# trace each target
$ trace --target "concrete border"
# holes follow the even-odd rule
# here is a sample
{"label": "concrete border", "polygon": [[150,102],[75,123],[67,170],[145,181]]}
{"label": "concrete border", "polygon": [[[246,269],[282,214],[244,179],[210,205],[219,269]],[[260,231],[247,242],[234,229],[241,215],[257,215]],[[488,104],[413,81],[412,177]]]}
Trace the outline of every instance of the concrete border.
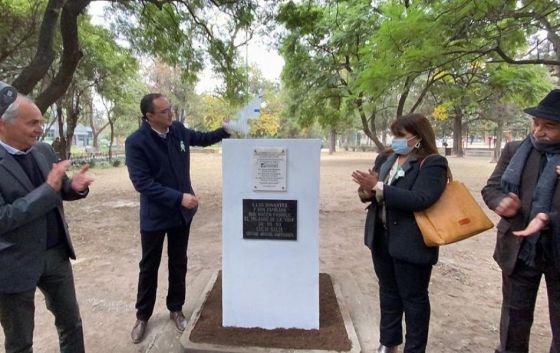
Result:
{"label": "concrete border", "polygon": [[270,347],[236,346],[191,342],[190,335],[200,317],[204,305],[217,279],[219,271],[216,271],[210,278],[189,321],[186,329],[180,340],[183,347],[188,353],[361,353],[361,347],[350,315],[346,307],[343,302],[343,297],[339,286],[331,275],[331,279],[339,307],[349,339],[352,345],[351,349],[346,351],[295,349],[291,349]]}

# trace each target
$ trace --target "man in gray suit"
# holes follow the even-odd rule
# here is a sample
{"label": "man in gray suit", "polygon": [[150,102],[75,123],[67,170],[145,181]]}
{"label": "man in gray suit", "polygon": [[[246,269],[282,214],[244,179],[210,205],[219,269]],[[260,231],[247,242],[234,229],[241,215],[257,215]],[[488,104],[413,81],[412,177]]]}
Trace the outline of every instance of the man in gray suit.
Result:
{"label": "man in gray suit", "polygon": [[0,96],[0,322],[4,331],[6,352],[32,352],[34,321],[34,300],[36,287],[44,293],[47,308],[54,314],[59,340],[61,353],[84,353],[84,345],[82,325],[75,293],[72,270],[69,258],[75,257],[64,216],[62,200],[76,200],[86,196],[93,179],[86,175],[87,166],[83,167],[70,180],[65,174],[71,162],[67,161],[58,162],[55,154],[48,144],[37,142],[43,131],[43,119],[40,111],[32,101],[22,95],[6,107],[1,104],[6,102]]}
{"label": "man in gray suit", "polygon": [[543,275],[546,281],[552,334],[551,353],[560,353],[560,233],[560,218],[558,214],[560,207],[560,189],[557,185],[558,176],[557,168],[560,163],[560,90],[554,89],[535,107],[523,110],[532,116],[532,130],[528,137],[522,141],[511,142],[506,145],[494,171],[482,191],[482,195],[488,207],[502,218],[497,226],[497,240],[494,257],[502,270],[503,299],[500,326],[500,344],[495,353],[525,353],[529,351],[529,340],[536,300],[540,282]]}

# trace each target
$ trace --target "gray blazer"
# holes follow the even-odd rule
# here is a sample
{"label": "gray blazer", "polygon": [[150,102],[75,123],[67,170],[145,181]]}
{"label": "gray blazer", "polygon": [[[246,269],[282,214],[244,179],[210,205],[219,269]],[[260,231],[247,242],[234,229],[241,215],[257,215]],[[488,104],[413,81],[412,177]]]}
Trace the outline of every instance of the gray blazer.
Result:
{"label": "gray blazer", "polygon": [[[47,233],[47,213],[54,209],[58,212],[61,217],[66,240],[70,257],[74,259],[75,255],[64,216],[62,200],[76,200],[86,196],[88,192],[78,193],[71,190],[71,181],[65,176],[60,193],[56,192],[46,182],[35,188],[20,164],[0,145],[0,293],[17,293],[35,288],[41,273],[46,251]],[[38,142],[33,146],[32,153],[42,173],[45,181],[52,166],[58,160],[50,145]]]}
{"label": "gray blazer", "polygon": [[[513,231],[524,229],[528,225],[533,192],[538,180],[540,157],[540,153],[533,149],[527,161],[522,174],[519,197],[523,206],[516,216],[509,218],[502,217],[497,226],[497,239],[494,254],[494,258],[503,271],[508,275],[513,273],[523,239],[524,238],[513,235]],[[501,178],[515,152],[521,143],[521,141],[517,141],[506,144],[499,160],[485,187],[482,190],[482,195],[485,202],[490,209],[494,210],[506,195],[501,188]],[[553,201],[552,212],[556,212],[560,210],[560,188],[556,187]]]}

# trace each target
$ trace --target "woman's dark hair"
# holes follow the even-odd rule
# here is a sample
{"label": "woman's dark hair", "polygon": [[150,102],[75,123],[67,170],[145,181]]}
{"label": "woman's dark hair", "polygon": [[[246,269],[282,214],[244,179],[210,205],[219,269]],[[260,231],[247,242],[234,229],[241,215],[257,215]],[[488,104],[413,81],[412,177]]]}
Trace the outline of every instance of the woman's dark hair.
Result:
{"label": "woman's dark hair", "polygon": [[420,159],[422,159],[431,154],[438,154],[435,139],[435,134],[430,122],[424,115],[415,113],[405,115],[398,118],[393,122],[390,128],[391,131],[394,136],[404,136],[405,131],[417,136],[420,140],[420,147],[413,150],[412,153]]}
{"label": "woman's dark hair", "polygon": [[142,119],[146,120],[147,119],[146,115],[148,112],[153,113],[153,101],[158,98],[162,97],[163,95],[159,93],[151,93],[146,95],[141,99],[140,106],[141,111],[142,115]]}

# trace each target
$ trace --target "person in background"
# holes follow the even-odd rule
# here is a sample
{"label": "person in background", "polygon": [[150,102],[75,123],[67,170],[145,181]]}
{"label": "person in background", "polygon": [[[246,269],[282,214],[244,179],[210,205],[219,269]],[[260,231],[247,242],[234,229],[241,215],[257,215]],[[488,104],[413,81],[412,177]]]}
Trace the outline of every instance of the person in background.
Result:
{"label": "person in background", "polygon": [[62,200],[70,201],[85,198],[93,179],[86,174],[88,166],[84,166],[70,179],[65,175],[70,165],[69,161],[59,161],[50,145],[36,141],[43,133],[43,118],[39,108],[28,98],[20,95],[0,115],[0,322],[4,331],[6,353],[19,352],[32,352],[34,327],[35,293],[38,287],[44,295],[47,309],[53,313],[58,334],[60,353],[84,353],[84,344],[82,323],[75,291],[72,269],[69,258],[76,259],[65,219]]}
{"label": "person in background", "polygon": [[488,207],[502,218],[497,226],[497,237],[494,258],[502,270],[502,291],[503,295],[500,324],[500,343],[495,353],[506,353],[510,352],[523,353],[529,352],[529,340],[538,290],[543,274],[546,281],[552,337],[550,352],[560,353],[560,241],[558,212],[560,208],[560,188],[558,188],[558,167],[560,163],[560,89],[554,89],[535,107],[524,109],[526,113],[532,116],[532,131],[524,140],[507,143],[494,170],[482,191],[483,198]]}
{"label": "person in background", "polygon": [[142,126],[127,138],[125,145],[126,164],[132,184],[140,194],[140,226],[142,258],[139,264],[140,270],[136,306],[136,320],[131,333],[133,344],[143,341],[148,320],[152,315],[156,299],[158,269],[160,264],[164,240],[167,235],[167,244],[169,276],[169,284],[166,304],[177,330],[181,332],[185,330],[187,322],[182,312],[186,294],[187,250],[191,221],[197,209],[198,200],[191,185],[190,174],[190,146],[208,146],[230,136],[224,127],[211,132],[199,132],[187,128],[181,123],[173,120],[172,106],[166,97],[158,93],[152,93],[143,97],[140,103],[142,118]]}
{"label": "person in background", "polygon": [[60,139],[60,137],[56,137],[54,141],[53,141],[51,145],[55,153],[59,159],[61,159],[63,154],[62,153],[62,147],[63,149],[62,143]]}
{"label": "person in background", "polygon": [[359,186],[358,193],[362,202],[369,202],[365,231],[365,243],[371,251],[375,271],[379,284],[380,312],[380,342],[379,353],[396,353],[403,340],[402,318],[404,313],[406,328],[406,336],[403,353],[416,353],[425,352],[428,338],[430,315],[430,303],[428,291],[432,268],[438,259],[438,247],[426,247],[412,212],[427,209],[439,199],[447,184],[447,160],[438,154],[434,132],[427,118],[419,114],[409,114],[396,119],[391,126],[393,137],[390,151],[381,154],[376,158],[373,169],[368,171],[353,171],[352,178]]}

